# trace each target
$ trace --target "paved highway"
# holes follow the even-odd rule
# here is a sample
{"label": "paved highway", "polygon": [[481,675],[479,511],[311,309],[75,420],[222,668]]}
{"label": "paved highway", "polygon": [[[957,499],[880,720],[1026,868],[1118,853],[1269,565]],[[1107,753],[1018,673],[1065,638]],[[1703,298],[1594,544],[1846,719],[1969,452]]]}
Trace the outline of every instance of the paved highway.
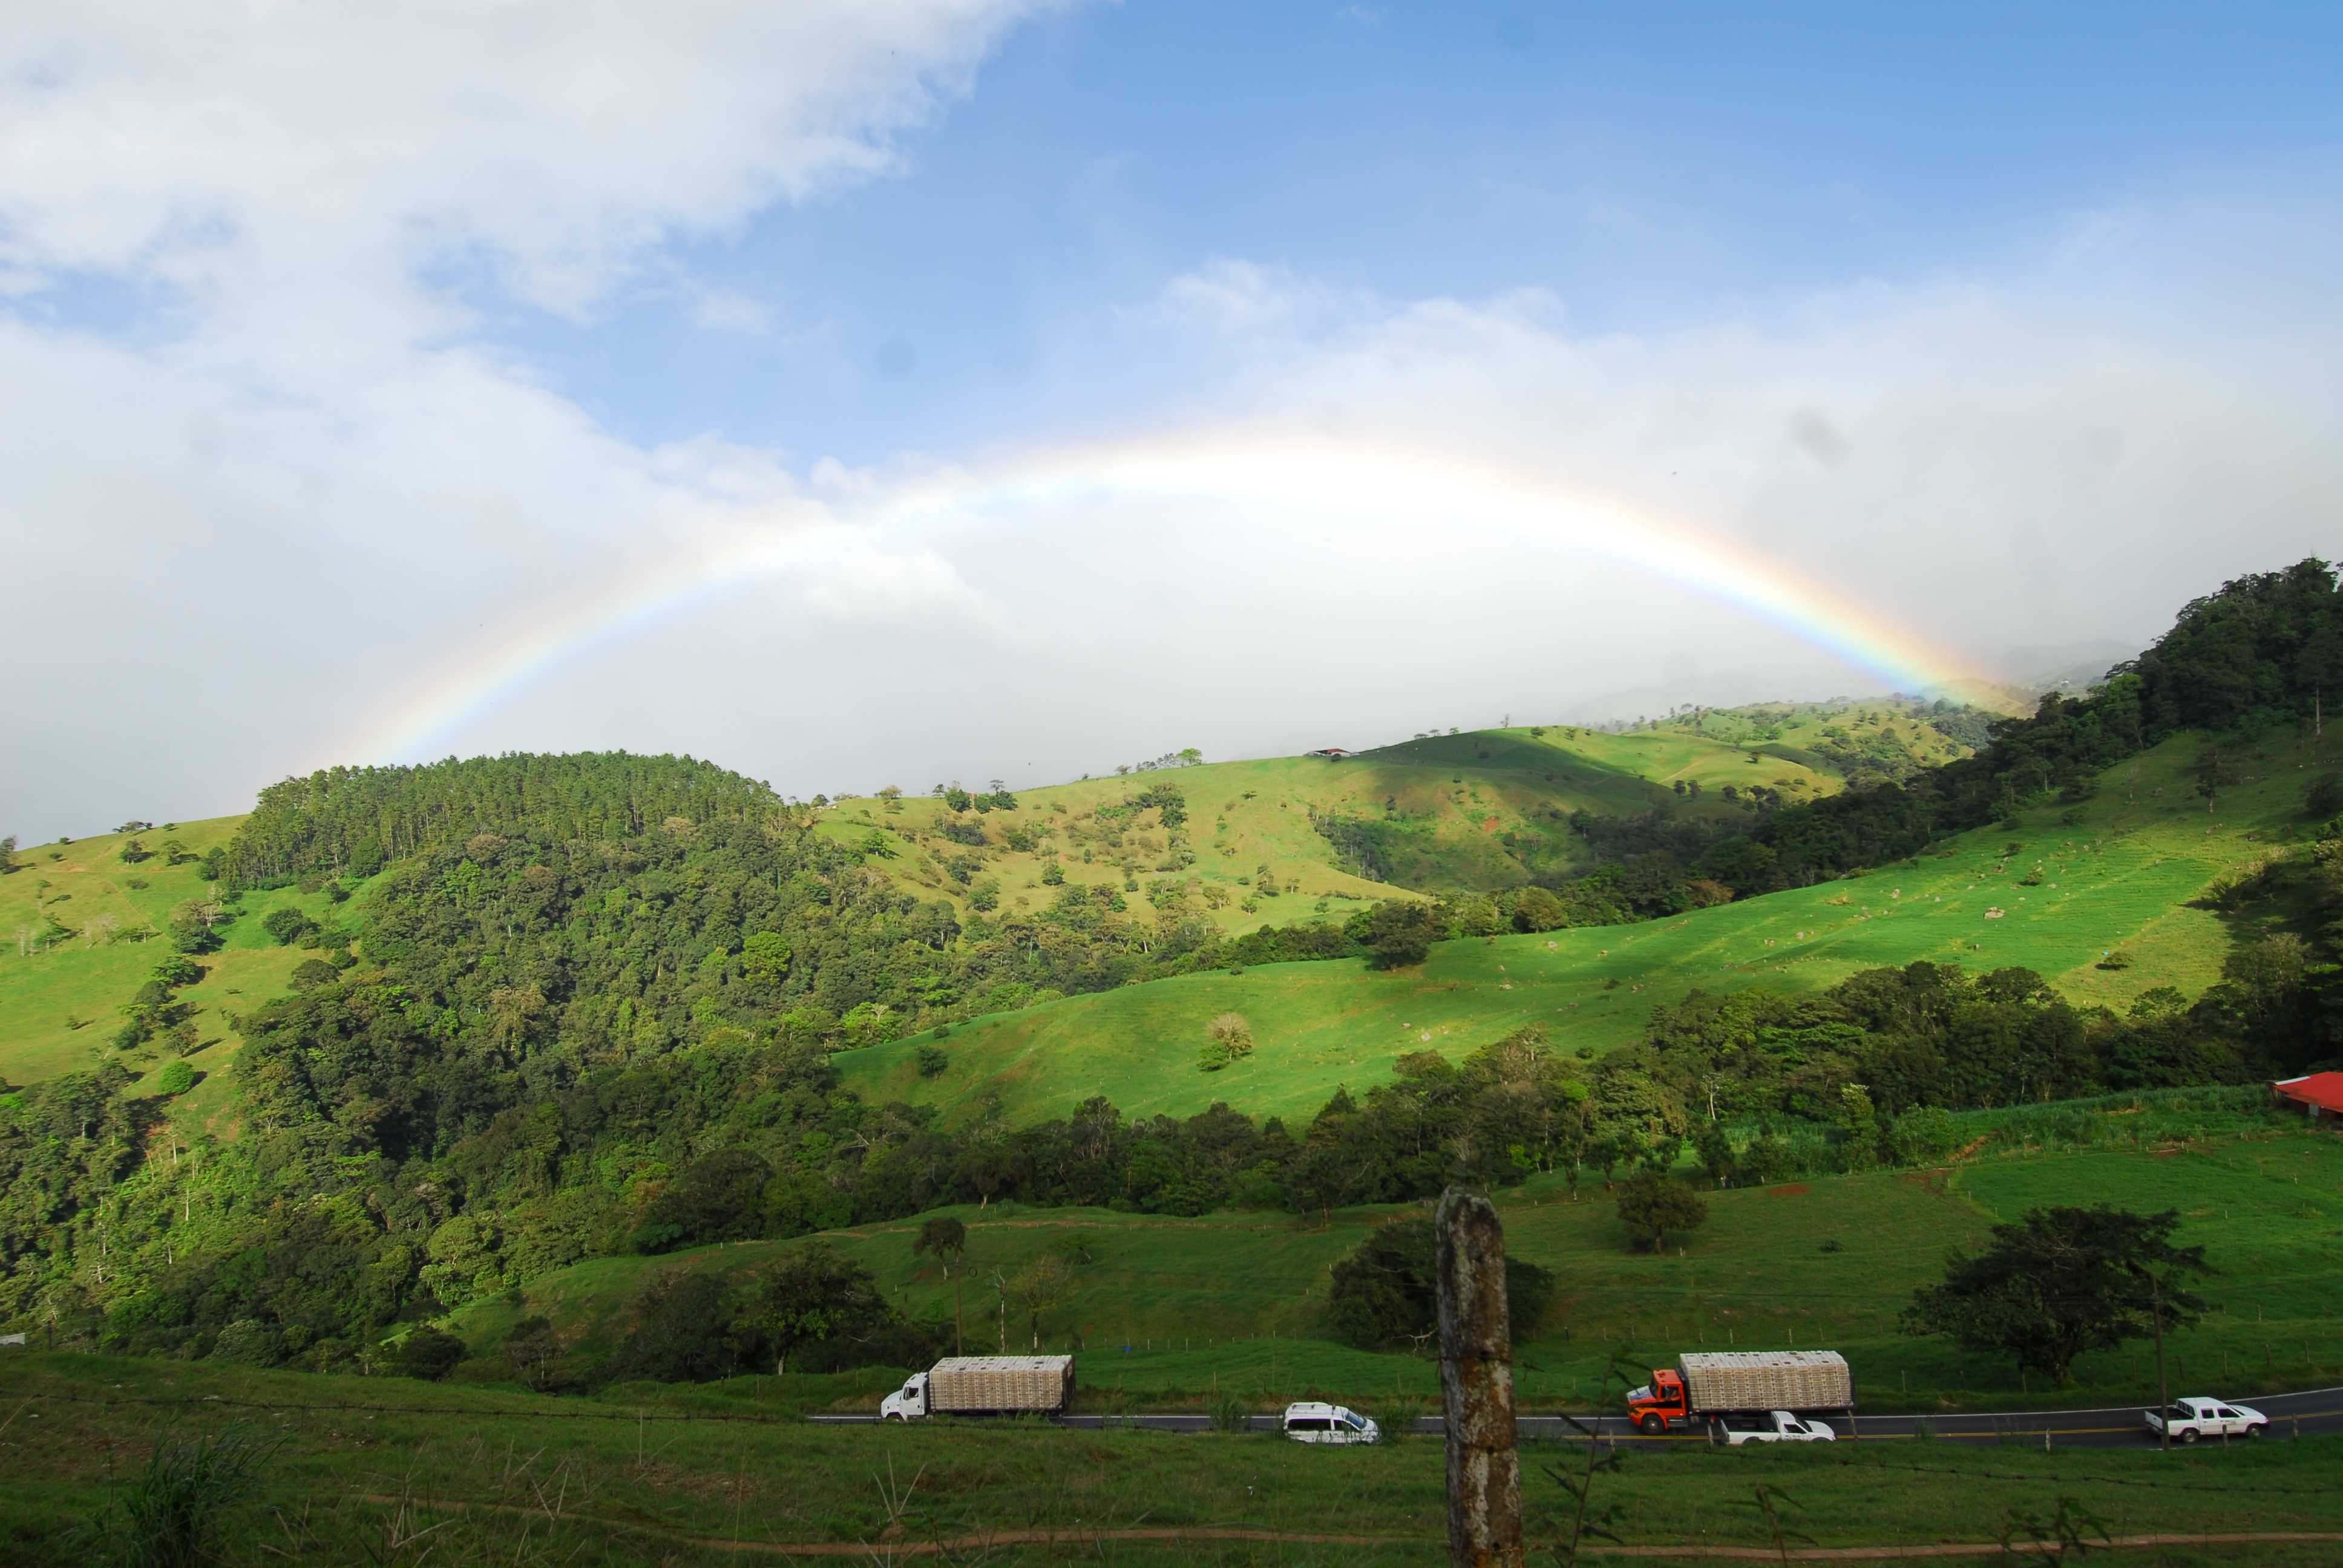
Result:
{"label": "paved highway", "polygon": [[[1889,1415],[1827,1418],[1843,1441],[1910,1441],[1922,1419],[1939,1441],[1995,1444],[2006,1440],[2054,1448],[2079,1447],[2146,1449],[2154,1445],[2142,1422],[2145,1407],[2137,1404],[2100,1409],[1982,1414]],[[2269,1440],[2343,1432],[2343,1387],[2252,1398],[2244,1402],[2270,1418]],[[1175,1432],[1202,1432],[1209,1427],[1204,1414],[1182,1413],[1071,1416],[1062,1424],[1089,1430],[1121,1426]],[[1674,1430],[1664,1437],[1646,1437],[1616,1415],[1599,1423],[1603,1439],[1629,1445],[1709,1442],[1704,1426]],[[1523,1440],[1558,1442],[1584,1440],[1587,1422],[1553,1415],[1524,1414],[1517,1422]],[[1427,1416],[1414,1423],[1417,1433],[1438,1434],[1444,1429],[1441,1416]],[[1256,1413],[1251,1420],[1255,1431],[1276,1431],[1278,1416]],[[877,1416],[815,1416],[823,1422],[870,1422]],[[2176,1390],[2175,1397],[2185,1397],[2201,1391]]]}

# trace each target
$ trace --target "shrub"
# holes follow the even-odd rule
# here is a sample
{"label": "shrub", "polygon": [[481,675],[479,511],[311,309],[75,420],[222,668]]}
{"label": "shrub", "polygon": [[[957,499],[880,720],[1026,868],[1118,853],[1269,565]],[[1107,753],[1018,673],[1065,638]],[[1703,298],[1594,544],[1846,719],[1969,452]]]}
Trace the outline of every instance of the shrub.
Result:
{"label": "shrub", "polygon": [[636,1325],[603,1370],[609,1380],[646,1378],[660,1382],[706,1382],[722,1375],[733,1364],[720,1285],[713,1277],[698,1271],[665,1274],[649,1282],[636,1299],[640,1309]]}
{"label": "shrub", "polygon": [[1910,1167],[1943,1159],[1959,1146],[1961,1125],[1950,1112],[1933,1107],[1918,1107],[1906,1112],[1890,1126],[1887,1137],[1888,1154],[1895,1163]]}
{"label": "shrub", "polygon": [[1239,1433],[1250,1431],[1250,1413],[1240,1398],[1233,1393],[1224,1392],[1213,1395],[1209,1406],[1209,1419],[1212,1430],[1222,1432]]}
{"label": "shrub", "polygon": [[1534,933],[1563,929],[1568,924],[1568,916],[1561,901],[1548,890],[1535,886],[1523,890],[1514,906],[1513,922],[1517,930]]}
{"label": "shrub", "polygon": [[175,954],[166,958],[151,970],[151,978],[168,987],[182,988],[200,982],[206,972],[203,966],[186,957]]}
{"label": "shrub", "polygon": [[166,1064],[157,1076],[155,1086],[156,1092],[167,1096],[177,1096],[191,1090],[196,1081],[196,1074],[192,1065],[184,1060],[176,1060]]}
{"label": "shrub", "polygon": [[274,1327],[253,1318],[235,1321],[221,1330],[207,1359],[231,1364],[265,1368],[278,1365],[284,1359],[282,1338]]}
{"label": "shrub", "polygon": [[555,1381],[556,1364],[563,1347],[548,1319],[534,1315],[518,1322],[502,1345],[502,1357],[518,1380],[530,1388],[542,1391]]}
{"label": "shrub", "polygon": [[930,1044],[921,1044],[915,1049],[915,1060],[919,1075],[923,1078],[933,1078],[939,1076],[948,1069],[950,1058],[947,1052],[936,1046]]}
{"label": "shrub", "polygon": [[261,922],[263,930],[281,946],[291,946],[316,925],[301,910],[288,905],[271,911]]}
{"label": "shrub", "polygon": [[1253,1049],[1253,1039],[1249,1021],[1240,1014],[1232,1011],[1219,1015],[1212,1020],[1206,1028],[1209,1038],[1224,1049],[1227,1059],[1235,1060],[1250,1055]]}
{"label": "shrub", "polygon": [[2328,771],[2313,779],[2306,786],[2303,796],[2305,811],[2312,818],[2324,820],[2343,812],[2343,776]]}
{"label": "shrub", "polygon": [[221,923],[216,907],[189,901],[176,910],[171,922],[175,948],[179,953],[192,955],[211,953],[222,948],[224,940],[216,927]]}
{"label": "shrub", "polygon": [[[1360,1349],[1408,1348],[1428,1343],[1437,1322],[1436,1243],[1433,1222],[1426,1217],[1391,1220],[1374,1230],[1350,1255],[1334,1265],[1329,1293],[1328,1325],[1334,1338]],[[1505,1271],[1510,1321],[1516,1342],[1532,1335],[1552,1304],[1556,1281],[1550,1270],[1508,1256]]]}
{"label": "shrub", "polygon": [[422,1381],[438,1382],[466,1358],[466,1347],[460,1339],[426,1323],[414,1329],[399,1345],[394,1366],[398,1374]]}

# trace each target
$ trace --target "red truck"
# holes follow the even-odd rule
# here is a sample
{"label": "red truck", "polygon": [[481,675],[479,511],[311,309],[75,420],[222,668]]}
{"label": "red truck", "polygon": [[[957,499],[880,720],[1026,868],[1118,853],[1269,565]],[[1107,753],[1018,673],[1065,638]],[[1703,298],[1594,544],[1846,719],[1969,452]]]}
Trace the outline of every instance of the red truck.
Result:
{"label": "red truck", "polygon": [[1673,1425],[1763,1412],[1853,1412],[1854,1397],[1850,1368],[1837,1352],[1690,1352],[1680,1356],[1675,1369],[1654,1368],[1650,1382],[1629,1392],[1626,1413],[1645,1434],[1663,1435]]}

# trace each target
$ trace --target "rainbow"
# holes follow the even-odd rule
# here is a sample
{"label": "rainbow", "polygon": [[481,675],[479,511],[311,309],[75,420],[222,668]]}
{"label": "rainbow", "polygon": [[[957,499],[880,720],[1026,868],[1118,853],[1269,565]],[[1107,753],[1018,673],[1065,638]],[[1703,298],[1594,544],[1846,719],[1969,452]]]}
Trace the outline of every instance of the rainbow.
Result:
{"label": "rainbow", "polygon": [[948,472],[897,486],[852,503],[804,504],[780,514],[717,518],[689,540],[522,617],[455,656],[375,722],[359,755],[419,759],[562,667],[717,599],[835,562],[858,550],[931,548],[957,534],[1081,508],[1174,504],[1249,507],[1298,521],[1327,518],[1495,534],[1624,568],[1695,594],[1791,636],[1893,689],[1916,692],[1980,678],[1975,668],[1824,585],[1791,573],[1756,553],[1683,523],[1494,469],[1436,457],[1315,443],[1222,439],[1047,454],[990,472]]}

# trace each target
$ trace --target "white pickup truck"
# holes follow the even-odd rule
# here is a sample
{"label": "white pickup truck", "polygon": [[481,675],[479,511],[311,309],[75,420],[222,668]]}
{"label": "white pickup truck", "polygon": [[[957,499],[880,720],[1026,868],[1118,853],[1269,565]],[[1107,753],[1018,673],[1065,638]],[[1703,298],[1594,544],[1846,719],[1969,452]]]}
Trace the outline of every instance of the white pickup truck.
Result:
{"label": "white pickup truck", "polygon": [[2160,1438],[2167,1432],[2173,1441],[2189,1444],[2203,1437],[2241,1436],[2250,1438],[2261,1436],[2268,1426],[2268,1417],[2252,1408],[2208,1398],[2191,1397],[2176,1400],[2164,1412],[2152,1410],[2145,1412],[2145,1426],[2151,1436]]}
{"label": "white pickup truck", "polygon": [[1716,1423],[1728,1447],[1751,1442],[1835,1441],[1835,1432],[1826,1422],[1801,1418],[1787,1411],[1725,1414]]}

